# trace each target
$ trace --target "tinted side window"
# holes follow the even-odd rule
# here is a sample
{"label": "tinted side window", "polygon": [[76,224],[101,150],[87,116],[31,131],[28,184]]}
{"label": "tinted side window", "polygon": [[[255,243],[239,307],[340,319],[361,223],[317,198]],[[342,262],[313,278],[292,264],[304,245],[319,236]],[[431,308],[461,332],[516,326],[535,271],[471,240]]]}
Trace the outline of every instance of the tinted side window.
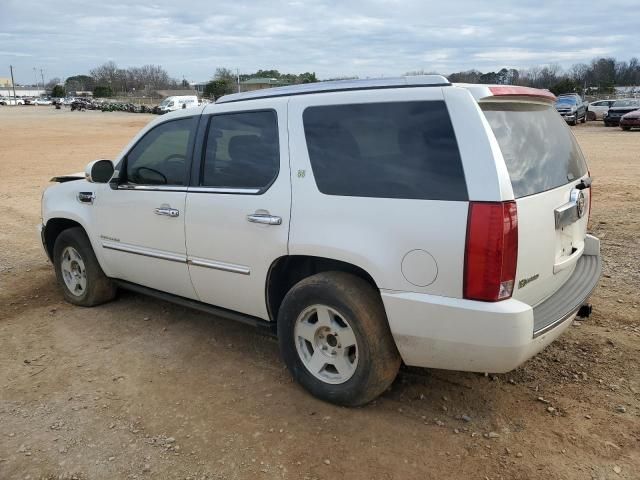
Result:
{"label": "tinted side window", "polygon": [[278,130],[276,113],[272,111],[256,111],[215,115],[211,117],[206,139],[201,185],[224,188],[264,188],[270,185],[277,175],[279,168]]}
{"label": "tinted side window", "polygon": [[332,195],[391,198],[443,200],[468,200],[468,195],[461,160],[455,136],[445,103],[441,101],[412,101],[407,102],[358,104],[308,107],[303,114],[304,129],[311,164],[318,189],[323,193]]}
{"label": "tinted side window", "polygon": [[185,185],[188,152],[195,125],[195,118],[185,118],[164,123],[150,130],[133,148],[126,157],[126,179],[128,183],[148,185]]}

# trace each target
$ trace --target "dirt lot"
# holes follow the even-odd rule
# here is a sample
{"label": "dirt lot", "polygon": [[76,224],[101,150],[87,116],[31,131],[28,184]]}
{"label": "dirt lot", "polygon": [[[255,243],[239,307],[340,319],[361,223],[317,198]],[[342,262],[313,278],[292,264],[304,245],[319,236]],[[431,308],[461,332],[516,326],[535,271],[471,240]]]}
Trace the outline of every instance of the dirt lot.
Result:
{"label": "dirt lot", "polygon": [[293,383],[280,361],[276,342],[244,326],[123,291],[116,302],[89,310],[65,304],[55,282],[53,270],[41,251],[35,228],[40,219],[40,194],[52,175],[80,171],[89,160],[114,157],[151,116],[115,113],[57,111],[47,107],[0,107],[0,203],[3,213],[0,228],[0,479],[74,478],[85,479],[143,478],[388,479],[601,479],[640,479],[640,269],[638,260],[640,224],[640,131],[624,132],[594,122],[574,128],[596,181],[591,230],[603,240],[604,276],[592,299],[595,313],[586,321],[578,322],[557,342],[513,373],[495,376],[443,371],[405,370],[388,392],[370,406],[357,409],[339,408],[314,399]]}

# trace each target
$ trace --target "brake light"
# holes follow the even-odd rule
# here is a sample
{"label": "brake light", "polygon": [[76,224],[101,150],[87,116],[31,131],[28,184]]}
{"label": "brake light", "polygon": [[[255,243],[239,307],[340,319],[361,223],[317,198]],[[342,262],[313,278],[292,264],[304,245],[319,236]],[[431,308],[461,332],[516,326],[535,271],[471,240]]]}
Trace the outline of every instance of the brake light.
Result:
{"label": "brake light", "polygon": [[505,202],[469,202],[469,208],[466,243],[463,294],[466,299],[486,301],[497,301],[506,299],[511,297],[514,287],[517,262],[518,237],[517,220],[517,207],[515,201]]}

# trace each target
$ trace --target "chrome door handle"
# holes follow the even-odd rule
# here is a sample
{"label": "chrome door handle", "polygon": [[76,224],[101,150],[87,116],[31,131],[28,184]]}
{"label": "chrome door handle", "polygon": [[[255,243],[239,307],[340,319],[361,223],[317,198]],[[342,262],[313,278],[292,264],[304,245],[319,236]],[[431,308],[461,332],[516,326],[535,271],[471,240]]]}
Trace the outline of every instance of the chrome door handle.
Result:
{"label": "chrome door handle", "polygon": [[162,207],[155,208],[154,213],[157,215],[162,215],[172,217],[178,217],[179,215],[179,210],[171,208],[167,206],[160,206]]}
{"label": "chrome door handle", "polygon": [[257,223],[269,225],[282,225],[282,218],[278,216],[274,216],[269,214],[259,213],[254,213],[256,214],[251,214],[247,216],[247,220],[252,223]]}

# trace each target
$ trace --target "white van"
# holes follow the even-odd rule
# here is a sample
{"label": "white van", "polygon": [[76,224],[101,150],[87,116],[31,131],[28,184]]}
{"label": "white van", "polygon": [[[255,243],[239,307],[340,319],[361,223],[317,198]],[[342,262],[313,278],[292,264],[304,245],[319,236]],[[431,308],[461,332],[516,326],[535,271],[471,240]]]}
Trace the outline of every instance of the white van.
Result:
{"label": "white van", "polygon": [[170,96],[163,100],[160,104],[160,110],[164,113],[184,108],[189,108],[198,106],[198,99],[196,95],[189,95],[187,96]]}

